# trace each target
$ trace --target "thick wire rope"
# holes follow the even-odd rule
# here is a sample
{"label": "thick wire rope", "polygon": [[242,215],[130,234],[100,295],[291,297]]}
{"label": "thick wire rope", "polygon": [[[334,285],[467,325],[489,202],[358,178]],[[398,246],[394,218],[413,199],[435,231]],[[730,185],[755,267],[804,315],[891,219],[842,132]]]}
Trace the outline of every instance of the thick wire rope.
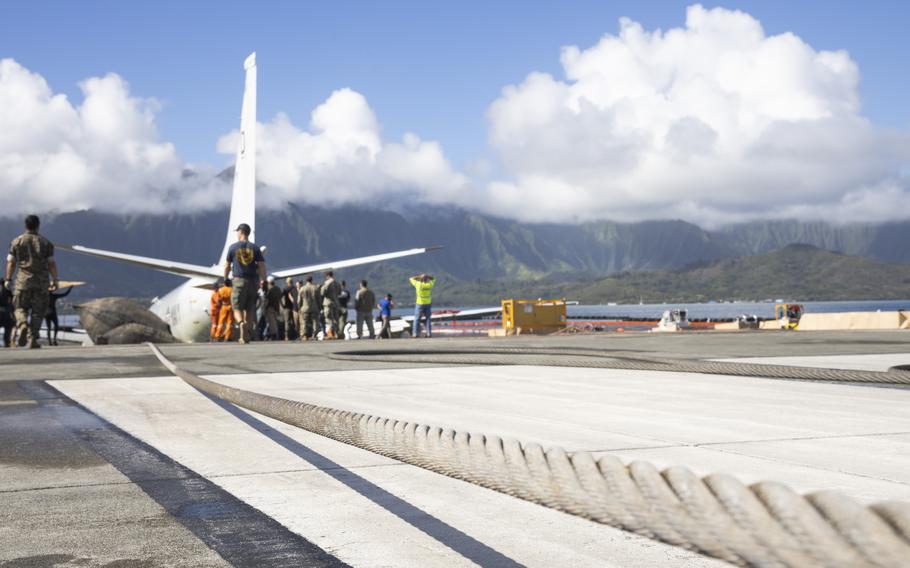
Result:
{"label": "thick wire rope", "polygon": [[801,495],[776,482],[759,482],[748,487],[729,475],[713,474],[700,478],[685,467],[671,467],[660,471],[648,462],[636,461],[626,465],[612,455],[596,458],[585,452],[568,453],[560,448],[543,449],[540,445],[482,434],[469,433],[319,406],[239,389],[205,379],[178,367],[164,356],[155,345],[148,345],[166,368],[196,389],[225,401],[316,434],[416,466],[538,504],[744,566],[779,567],[906,567],[910,558],[910,504],[891,502],[867,507],[841,494],[825,491]]}

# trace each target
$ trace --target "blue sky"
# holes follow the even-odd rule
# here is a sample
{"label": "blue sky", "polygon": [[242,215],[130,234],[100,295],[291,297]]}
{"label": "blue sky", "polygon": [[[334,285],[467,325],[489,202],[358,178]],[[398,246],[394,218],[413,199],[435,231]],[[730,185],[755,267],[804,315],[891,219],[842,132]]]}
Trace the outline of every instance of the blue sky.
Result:
{"label": "blue sky", "polygon": [[[457,164],[487,155],[485,110],[505,85],[517,83],[535,69],[560,76],[559,49],[565,45],[591,46],[605,33],[616,33],[618,18],[628,16],[650,29],[681,26],[689,2],[667,1],[637,2],[574,1],[554,2],[207,2],[36,1],[5,3],[0,57],[10,57],[47,80],[55,91],[67,93],[74,102],[81,98],[77,82],[113,71],[129,82],[132,95],[157,98],[164,105],[157,117],[161,138],[174,142],[184,159],[221,164],[230,159],[215,152],[216,138],[237,126],[242,84],[242,61],[250,50],[258,52],[260,121],[282,110],[299,123],[307,123],[309,112],[335,89],[348,86],[364,94],[379,118],[385,137],[396,138],[408,130],[442,143],[450,159]],[[910,125],[910,106],[906,105],[910,75],[905,71],[910,48],[910,2],[732,1],[703,4],[744,10],[759,19],[769,35],[791,30],[817,49],[847,49],[860,68],[863,113],[877,125],[904,128]]]}
{"label": "blue sky", "polygon": [[[679,218],[703,224],[787,217],[831,219],[841,222],[892,220],[910,215],[910,117],[907,103],[910,2],[740,1],[694,3],[678,1],[449,2],[135,2],[99,1],[5,2],[0,59],[6,62],[6,78],[0,77],[0,132],[0,196],[22,196],[21,208],[98,208],[119,211],[185,210],[224,205],[225,190],[207,184],[188,185],[178,174],[187,165],[220,168],[232,162],[230,133],[238,127],[243,80],[242,61],[252,50],[258,53],[260,144],[259,178],[270,188],[259,203],[276,207],[288,201],[375,202],[410,200],[467,207],[528,221]],[[326,130],[310,128],[311,112],[322,107]],[[67,95],[67,108],[56,108],[42,92]],[[578,46],[569,59],[560,58],[565,46]],[[623,16],[638,24],[620,25]]]}

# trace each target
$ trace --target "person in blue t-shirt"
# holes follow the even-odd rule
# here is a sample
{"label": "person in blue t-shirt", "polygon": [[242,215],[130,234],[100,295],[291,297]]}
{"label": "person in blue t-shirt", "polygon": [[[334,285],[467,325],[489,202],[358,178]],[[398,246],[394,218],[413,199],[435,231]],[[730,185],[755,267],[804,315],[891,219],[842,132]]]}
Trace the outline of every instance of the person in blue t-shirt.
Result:
{"label": "person in blue t-shirt", "polygon": [[380,314],[382,322],[382,326],[378,336],[379,340],[385,337],[392,339],[390,326],[391,312],[395,305],[391,294],[386,294],[385,298],[381,299],[377,307],[380,311]]}
{"label": "person in blue t-shirt", "polygon": [[244,222],[236,228],[238,241],[230,246],[227,252],[224,269],[224,277],[226,281],[233,275],[231,299],[231,303],[235,319],[238,323],[240,334],[239,343],[244,344],[251,340],[253,331],[252,326],[255,321],[255,313],[258,289],[266,279],[266,272],[264,259],[260,248],[248,240],[252,229]]}

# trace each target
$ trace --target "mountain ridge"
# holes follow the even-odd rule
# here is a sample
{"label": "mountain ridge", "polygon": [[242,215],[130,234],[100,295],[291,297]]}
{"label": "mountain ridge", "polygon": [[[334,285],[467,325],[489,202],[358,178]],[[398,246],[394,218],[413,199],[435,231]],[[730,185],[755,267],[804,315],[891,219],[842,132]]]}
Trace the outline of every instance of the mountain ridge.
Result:
{"label": "mountain ridge", "polygon": [[[816,222],[780,221],[747,223],[710,231],[680,220],[627,223],[603,221],[578,224],[524,223],[453,208],[418,208],[397,212],[362,206],[324,208],[307,205],[287,205],[284,209],[259,212],[257,216],[257,244],[267,245],[267,266],[274,269],[430,245],[444,245],[441,251],[344,272],[351,279],[428,271],[445,276],[454,282],[590,280],[632,271],[671,270],[762,253],[797,243],[890,262],[910,262],[910,250],[904,245],[910,237],[910,222],[838,226]],[[41,231],[54,241],[206,265],[216,262],[224,238],[228,212],[220,210],[190,214],[146,215],[118,215],[86,211],[45,216]],[[92,282],[79,291],[81,296],[124,295],[143,298],[162,294],[183,280],[178,277],[62,251],[58,254],[62,277]],[[0,219],[0,238],[8,242],[21,232],[21,219]]]}

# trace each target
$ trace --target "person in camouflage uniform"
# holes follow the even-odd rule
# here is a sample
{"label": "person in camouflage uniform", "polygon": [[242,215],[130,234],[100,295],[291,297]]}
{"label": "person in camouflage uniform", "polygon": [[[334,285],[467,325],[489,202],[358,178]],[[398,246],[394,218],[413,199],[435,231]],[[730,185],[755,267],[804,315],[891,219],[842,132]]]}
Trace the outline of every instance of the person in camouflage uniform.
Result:
{"label": "person in camouflage uniform", "polygon": [[16,274],[13,302],[18,330],[18,346],[23,347],[27,342],[30,348],[40,348],[38,341],[41,325],[47,311],[49,300],[49,291],[55,291],[58,286],[58,277],[53,244],[46,238],[38,234],[40,223],[38,216],[30,215],[25,218],[26,232],[12,241],[7,259],[6,272],[6,280],[12,281],[14,270]]}
{"label": "person in camouflage uniform", "polygon": [[339,329],[339,320],[340,310],[338,298],[341,291],[341,286],[334,278],[333,271],[327,271],[325,274],[325,279],[321,288],[321,292],[323,300],[323,312],[326,323],[326,335],[325,339],[335,339],[343,337]]}
{"label": "person in camouflage uniform", "polygon": [[361,340],[363,337],[363,324],[366,323],[368,330],[370,339],[374,339],[375,335],[372,313],[373,308],[376,304],[375,294],[368,288],[368,284],[366,280],[362,280],[359,289],[355,295],[356,323],[357,335]]}
{"label": "person in camouflage uniform", "polygon": [[300,326],[300,340],[303,341],[316,338],[317,332],[319,326],[318,319],[322,303],[322,299],[319,287],[314,284],[312,275],[306,275],[306,283],[301,289],[298,300],[301,323]]}

